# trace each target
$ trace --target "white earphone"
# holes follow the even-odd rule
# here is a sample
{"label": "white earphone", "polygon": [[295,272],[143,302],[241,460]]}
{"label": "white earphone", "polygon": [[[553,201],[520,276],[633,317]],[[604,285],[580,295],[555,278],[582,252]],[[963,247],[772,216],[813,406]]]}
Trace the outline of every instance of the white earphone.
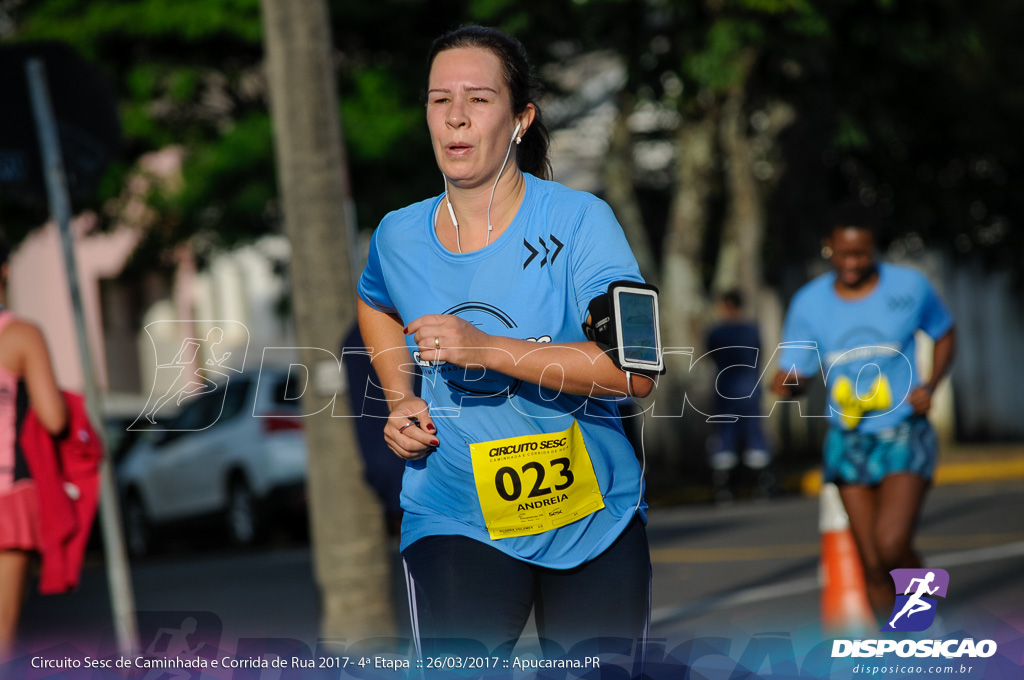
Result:
{"label": "white earphone", "polygon": [[[487,236],[485,247],[489,244],[490,234],[493,228],[490,219],[490,212],[494,194],[498,181],[502,175],[510,153],[513,142],[518,144],[522,141],[518,134],[522,126],[521,120],[517,122],[516,127],[511,136],[505,158],[493,185],[487,209],[487,219],[488,223]],[[459,252],[462,253],[459,235],[459,226],[452,206],[448,197],[447,178],[442,172],[445,184],[445,200],[449,214],[456,232],[457,247]]]}

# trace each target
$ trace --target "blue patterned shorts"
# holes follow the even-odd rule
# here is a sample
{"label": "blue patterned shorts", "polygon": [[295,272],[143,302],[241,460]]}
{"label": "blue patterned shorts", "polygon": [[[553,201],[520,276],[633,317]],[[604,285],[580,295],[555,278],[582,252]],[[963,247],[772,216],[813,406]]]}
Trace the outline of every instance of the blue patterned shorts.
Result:
{"label": "blue patterned shorts", "polygon": [[935,432],[925,416],[913,416],[896,426],[872,433],[863,433],[830,428],[826,436],[824,447],[824,481],[831,482],[873,486],[879,484],[884,477],[896,473],[910,473],[931,480],[937,460],[937,445]]}

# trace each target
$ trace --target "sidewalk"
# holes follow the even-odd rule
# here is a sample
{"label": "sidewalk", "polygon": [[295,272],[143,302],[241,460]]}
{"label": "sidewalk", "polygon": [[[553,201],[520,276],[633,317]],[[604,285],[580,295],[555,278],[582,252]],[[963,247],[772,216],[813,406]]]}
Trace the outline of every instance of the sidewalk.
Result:
{"label": "sidewalk", "polygon": [[[1024,443],[978,444],[954,443],[943,446],[940,451],[939,460],[934,480],[935,485],[977,483],[1015,479],[1024,479]],[[800,489],[804,495],[817,496],[821,490],[822,478],[820,467],[803,473],[800,482]]]}

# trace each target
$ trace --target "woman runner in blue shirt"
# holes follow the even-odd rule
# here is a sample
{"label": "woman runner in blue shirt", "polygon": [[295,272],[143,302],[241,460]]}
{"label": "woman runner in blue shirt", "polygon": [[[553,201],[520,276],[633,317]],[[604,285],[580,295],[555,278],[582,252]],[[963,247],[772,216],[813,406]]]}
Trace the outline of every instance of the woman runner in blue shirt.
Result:
{"label": "woman runner in blue shirt", "polygon": [[[389,401],[390,415],[383,432],[390,449],[407,461],[402,494],[402,543],[417,643],[435,640],[419,653],[436,653],[440,638],[470,638],[493,654],[508,655],[532,612],[547,655],[554,657],[578,642],[600,636],[643,638],[649,615],[650,566],[641,468],[619,420],[616,397],[648,395],[653,380],[620,370],[581,330],[590,301],[618,280],[642,281],[627,241],[608,205],[593,196],[549,181],[548,136],[536,104],[526,54],[516,39],[489,27],[464,27],[438,38],[430,51],[426,114],[436,160],[444,179],[446,193],[388,214],[373,235],[368,264],[359,282],[359,326]],[[421,393],[412,393],[414,360],[423,374]]]}

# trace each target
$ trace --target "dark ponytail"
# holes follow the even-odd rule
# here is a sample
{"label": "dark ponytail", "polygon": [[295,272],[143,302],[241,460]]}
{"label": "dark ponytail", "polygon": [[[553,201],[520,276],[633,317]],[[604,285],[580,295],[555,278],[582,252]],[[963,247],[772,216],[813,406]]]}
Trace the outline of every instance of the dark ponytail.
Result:
{"label": "dark ponytail", "polygon": [[532,123],[522,138],[522,143],[516,147],[516,158],[519,169],[543,179],[551,179],[552,174],[549,156],[550,135],[544,123],[540,109],[536,102],[539,85],[531,70],[525,49],[517,39],[495,28],[479,26],[465,26],[440,36],[434,41],[428,55],[428,73],[436,56],[442,51],[458,48],[476,48],[487,49],[497,56],[502,66],[503,74],[510,93],[510,104],[513,114],[521,114],[529,104],[533,104],[536,114]]}

